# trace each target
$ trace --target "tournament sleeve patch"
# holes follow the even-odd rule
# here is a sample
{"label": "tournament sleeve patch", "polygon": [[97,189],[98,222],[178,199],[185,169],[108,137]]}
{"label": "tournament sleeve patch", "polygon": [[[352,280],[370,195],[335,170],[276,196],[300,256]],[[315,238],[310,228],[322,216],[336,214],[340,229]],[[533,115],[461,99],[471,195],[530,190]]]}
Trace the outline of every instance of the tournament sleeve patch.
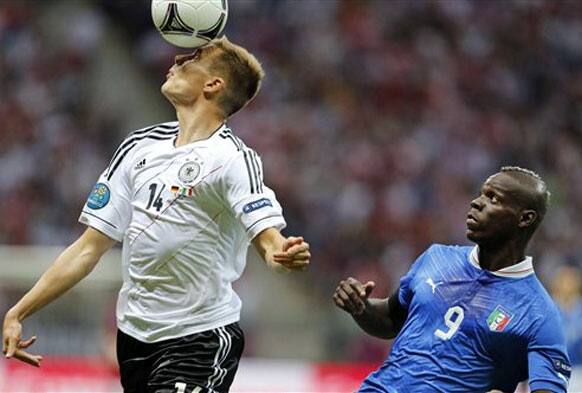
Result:
{"label": "tournament sleeve patch", "polygon": [[247,204],[242,208],[243,212],[247,214],[262,208],[268,206],[272,207],[273,206],[271,201],[267,198],[263,198],[256,201],[251,202]]}
{"label": "tournament sleeve patch", "polygon": [[102,208],[107,205],[110,199],[110,191],[107,185],[103,183],[97,183],[92,190],[87,200],[87,206],[92,209],[97,210]]}
{"label": "tournament sleeve patch", "polygon": [[565,376],[569,379],[571,376],[572,367],[566,363],[560,360],[555,359],[554,361],[553,359],[553,364],[555,371]]}

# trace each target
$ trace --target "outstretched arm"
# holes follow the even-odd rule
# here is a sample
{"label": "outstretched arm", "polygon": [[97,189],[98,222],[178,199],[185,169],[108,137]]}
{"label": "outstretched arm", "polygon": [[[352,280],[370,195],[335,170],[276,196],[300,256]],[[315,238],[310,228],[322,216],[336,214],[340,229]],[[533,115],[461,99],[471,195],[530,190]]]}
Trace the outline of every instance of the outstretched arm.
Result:
{"label": "outstretched arm", "polygon": [[52,265],[45,272],[29,292],[24,295],[17,304],[6,313],[3,326],[3,351],[7,358],[13,357],[38,367],[43,357],[30,354],[23,350],[31,345],[36,340],[35,336],[28,340],[22,340],[22,321],[63,294],[91,272],[103,254],[115,244],[114,240],[94,229],[89,227],[75,242],[59,255]]}
{"label": "outstretched arm", "polygon": [[310,262],[309,244],[304,241],[303,237],[289,237],[285,238],[276,228],[271,227],[260,232],[253,240],[253,244],[263,259],[270,268],[279,271],[302,270],[306,269]]}
{"label": "outstretched arm", "polygon": [[349,313],[360,327],[367,333],[378,338],[390,339],[395,337],[401,329],[407,316],[407,312],[400,304],[396,294],[388,298],[381,299],[377,298],[368,299],[375,286],[374,282],[369,282],[364,284],[351,277],[340,282],[333,295],[333,299],[336,306]]}

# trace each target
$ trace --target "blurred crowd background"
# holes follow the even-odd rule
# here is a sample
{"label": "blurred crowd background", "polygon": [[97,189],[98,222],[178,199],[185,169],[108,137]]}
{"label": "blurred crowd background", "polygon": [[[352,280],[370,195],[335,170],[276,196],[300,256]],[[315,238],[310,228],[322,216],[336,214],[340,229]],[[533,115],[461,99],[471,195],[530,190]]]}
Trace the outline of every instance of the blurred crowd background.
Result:
{"label": "blurred crowd background", "polygon": [[[465,213],[483,181],[503,165],[520,165],[536,171],[545,179],[552,193],[552,205],[529,250],[538,274],[562,308],[573,362],[582,364],[582,250],[579,239],[582,229],[582,1],[463,1],[339,1],[231,0],[226,35],[256,54],[267,72],[261,93],[253,103],[229,122],[236,133],[263,156],[266,181],[277,193],[288,221],[287,234],[303,234],[313,247],[311,271],[293,280],[295,297],[307,297],[308,308],[288,309],[297,318],[321,314],[321,326],[310,327],[298,322],[296,328],[323,330],[313,347],[319,348],[313,359],[380,362],[388,351],[387,343],[363,336],[343,313],[332,308],[331,295],[338,281],[348,276],[375,280],[379,297],[390,293],[418,254],[433,242],[469,244],[465,238]],[[0,1],[0,241],[5,245],[67,245],[85,229],[76,220],[89,191],[123,137],[137,127],[174,119],[172,108],[157,91],[175,54],[184,52],[165,43],[152,26],[148,1],[4,1]],[[273,355],[259,345],[266,322],[259,299],[273,296],[247,284],[248,271],[239,284],[244,304],[244,322],[249,343],[246,356]],[[43,322],[70,326],[51,330],[51,337],[96,328],[81,320],[55,313]],[[11,287],[0,271],[1,306],[10,304],[25,289]],[[71,347],[64,338],[46,349],[50,352],[92,351],[90,345]],[[112,318],[113,310],[105,308],[103,319]]]}

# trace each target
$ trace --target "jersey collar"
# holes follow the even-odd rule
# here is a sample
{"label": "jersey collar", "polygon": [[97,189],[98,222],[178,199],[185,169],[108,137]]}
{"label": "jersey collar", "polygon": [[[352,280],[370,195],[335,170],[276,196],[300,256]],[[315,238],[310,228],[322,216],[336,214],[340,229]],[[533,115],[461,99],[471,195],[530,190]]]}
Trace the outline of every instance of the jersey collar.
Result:
{"label": "jersey collar", "polygon": [[[531,256],[526,256],[524,260],[518,263],[508,267],[495,271],[491,271],[489,272],[499,277],[518,278],[522,278],[534,273],[533,265]],[[472,250],[470,254],[469,259],[472,265],[478,269],[482,270],[479,263],[478,254],[478,246],[475,246]]]}
{"label": "jersey collar", "polygon": [[219,127],[210,134],[207,138],[199,140],[194,141],[181,146],[177,147],[175,145],[177,138],[177,134],[172,143],[175,149],[189,148],[194,147],[201,147],[206,145],[211,142],[224,130],[229,128],[224,121]]}

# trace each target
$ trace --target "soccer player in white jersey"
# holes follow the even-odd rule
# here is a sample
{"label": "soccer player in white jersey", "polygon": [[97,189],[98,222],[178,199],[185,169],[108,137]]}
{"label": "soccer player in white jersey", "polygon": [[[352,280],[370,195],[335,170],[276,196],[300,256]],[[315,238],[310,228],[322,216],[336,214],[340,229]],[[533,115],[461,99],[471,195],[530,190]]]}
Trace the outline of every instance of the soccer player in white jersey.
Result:
{"label": "soccer player in white jersey", "polygon": [[103,254],[117,242],[123,242],[122,262],[123,284],[119,294],[117,309],[118,334],[117,349],[124,392],[227,392],[232,383],[243,348],[244,338],[238,325],[241,301],[230,285],[241,275],[245,265],[248,246],[251,242],[269,267],[285,271],[306,269],[310,259],[309,245],[300,237],[283,237],[279,231],[285,226],[282,210],[272,190],[263,183],[262,163],[257,153],[245,145],[226,125],[226,120],[253,99],[259,89],[263,71],[255,56],[222,37],[188,55],[177,56],[161,91],[175,107],[178,121],[145,128],[130,134],[121,144],[90,194],[79,220],[88,226],[83,235],[62,253],[28,293],[6,314],[3,327],[3,350],[6,355],[39,367],[42,358],[25,351],[36,339],[22,340],[21,333],[23,320],[61,295],[90,273]]}

